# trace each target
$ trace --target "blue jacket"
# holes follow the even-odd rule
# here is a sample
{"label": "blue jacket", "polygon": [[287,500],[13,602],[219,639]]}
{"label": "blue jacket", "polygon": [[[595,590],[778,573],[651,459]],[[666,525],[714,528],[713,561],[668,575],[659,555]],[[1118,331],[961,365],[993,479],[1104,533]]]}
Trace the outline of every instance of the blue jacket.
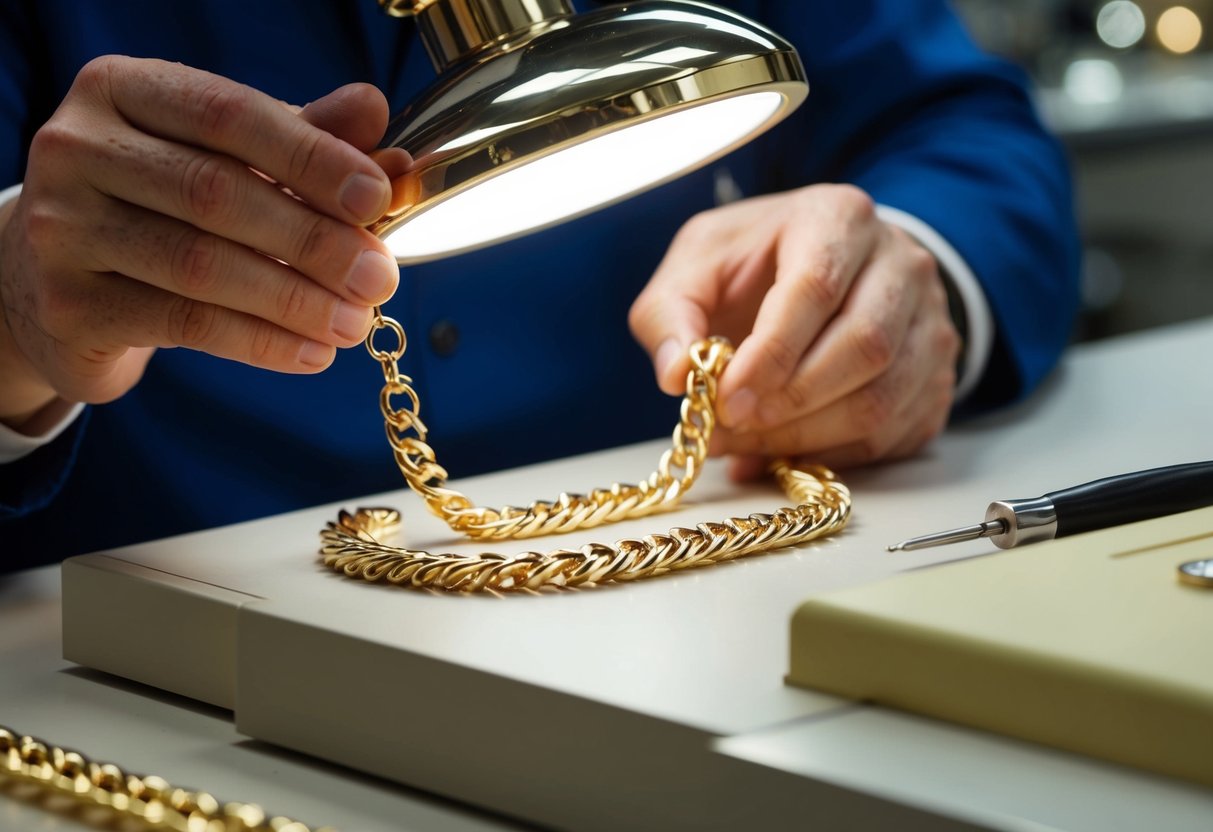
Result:
{"label": "blue jacket", "polygon": [[[676,419],[678,403],[658,392],[650,363],[627,331],[626,312],[684,220],[713,204],[713,174],[723,165],[747,195],[825,181],[850,182],[933,226],[961,253],[983,284],[997,322],[997,340],[987,377],[971,401],[982,408],[1023,396],[1049,371],[1067,341],[1077,304],[1076,241],[1065,160],[1035,118],[1021,73],[977,50],[942,0],[870,0],[842,3],[735,2],[727,5],[766,23],[798,45],[812,88],[807,104],[775,131],[706,170],[584,219],[477,253],[403,270],[399,292],[386,308],[412,336],[403,369],[416,381],[432,443],[453,478],[668,434]],[[58,440],[0,471],[0,570],[49,561],[65,556],[401,487],[376,406],[382,371],[363,349],[343,350],[332,369],[315,377],[278,375],[182,349],[158,351],[139,386],[115,403],[94,407]],[[434,76],[411,22],[385,17],[373,0],[208,0],[204,3],[166,3],[161,0],[13,0],[0,5],[0,188],[22,180],[29,139],[65,94],[79,68],[93,56],[110,53],[175,60],[240,80],[288,102],[306,103],[349,81],[377,84],[397,111]]]}

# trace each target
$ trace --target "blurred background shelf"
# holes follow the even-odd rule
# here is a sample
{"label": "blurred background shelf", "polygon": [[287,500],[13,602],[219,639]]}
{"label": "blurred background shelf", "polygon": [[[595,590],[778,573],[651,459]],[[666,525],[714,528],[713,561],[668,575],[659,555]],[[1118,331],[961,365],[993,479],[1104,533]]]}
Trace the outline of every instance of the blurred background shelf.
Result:
{"label": "blurred background shelf", "polygon": [[1087,340],[1213,315],[1213,59],[1213,0],[955,0],[955,5],[980,44],[1019,63],[1033,77],[1041,116],[1069,148],[1076,182],[1076,203],[1084,240],[1084,310],[1075,338]]}

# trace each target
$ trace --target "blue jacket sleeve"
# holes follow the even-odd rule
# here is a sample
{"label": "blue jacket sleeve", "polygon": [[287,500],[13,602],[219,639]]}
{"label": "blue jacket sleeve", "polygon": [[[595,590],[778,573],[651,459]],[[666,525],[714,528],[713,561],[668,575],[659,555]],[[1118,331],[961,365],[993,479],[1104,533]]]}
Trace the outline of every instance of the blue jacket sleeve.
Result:
{"label": "blue jacket sleeve", "polygon": [[[18,460],[0,465],[0,523],[43,508],[48,505],[59,491],[70,471],[89,420],[90,411],[87,407],[63,432],[52,441]],[[10,556],[5,556],[6,569],[14,565]]]}
{"label": "blue jacket sleeve", "polygon": [[1050,371],[1069,339],[1078,305],[1078,246],[1067,162],[1058,143],[1043,129],[1034,111],[1025,77],[1018,69],[979,50],[943,0],[856,0],[852,2],[813,4],[811,15],[799,4],[768,3],[756,12],[799,47],[809,77],[810,97],[778,137],[784,187],[816,181],[850,182],[864,189],[880,203],[904,210],[932,226],[961,254],[982,284],[996,323],[996,344],[984,377],[967,405],[978,409],[1023,397]]}
{"label": "blue jacket sleeve", "polygon": [[44,121],[48,113],[34,112],[35,101],[46,100],[37,92],[46,75],[39,71],[37,40],[34,30],[32,4],[22,0],[0,3],[0,189],[22,181],[26,162],[28,144],[36,125]]}

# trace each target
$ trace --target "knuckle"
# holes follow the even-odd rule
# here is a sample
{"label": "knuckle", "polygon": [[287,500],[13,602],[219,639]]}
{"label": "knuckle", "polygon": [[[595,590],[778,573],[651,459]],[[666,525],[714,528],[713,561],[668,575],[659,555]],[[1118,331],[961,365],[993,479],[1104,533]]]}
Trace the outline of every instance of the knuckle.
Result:
{"label": "knuckle", "polygon": [[792,372],[799,360],[800,356],[794,349],[781,338],[775,337],[766,339],[762,343],[762,352],[766,360],[780,373],[787,375]]}
{"label": "knuckle", "polygon": [[87,312],[83,297],[80,293],[68,290],[59,280],[41,280],[35,285],[33,300],[35,318],[40,329],[57,341],[67,341],[80,331],[80,319]]}
{"label": "knuckle", "polygon": [[866,386],[855,393],[852,417],[859,432],[864,435],[863,441],[870,441],[887,427],[892,420],[895,410],[895,404],[885,385],[878,383],[874,383]]}
{"label": "knuckle", "polygon": [[631,333],[638,335],[645,330],[651,318],[650,309],[651,304],[649,299],[651,296],[649,292],[645,291],[639,295],[630,308],[628,314],[628,325]]}
{"label": "knuckle", "polygon": [[300,229],[295,246],[295,263],[312,264],[326,262],[339,247],[339,229],[336,223],[321,215],[316,214]]}
{"label": "knuckle", "polygon": [[27,243],[36,251],[47,251],[56,246],[61,246],[65,239],[70,239],[64,218],[45,201],[31,200],[24,214],[23,234]]}
{"label": "knuckle", "polygon": [[192,127],[203,144],[224,144],[244,118],[252,105],[250,89],[220,77],[211,77],[191,89],[186,102],[187,117],[192,119]]}
{"label": "knuckle", "polygon": [[867,192],[856,186],[844,183],[829,186],[831,196],[842,212],[862,221],[870,220],[875,217],[876,210],[875,201]]}
{"label": "knuckle", "polygon": [[105,89],[109,87],[116,72],[120,70],[123,60],[117,56],[111,55],[103,55],[89,60],[78,72],[75,79],[74,86],[83,89]]}
{"label": "knuckle", "polygon": [[190,348],[204,350],[217,340],[219,327],[218,308],[210,304],[179,296],[171,304],[167,320],[168,336],[173,343]]}
{"label": "knuckle", "polygon": [[935,335],[935,347],[938,351],[949,359],[950,365],[954,363],[959,354],[962,347],[962,342],[960,336],[955,327],[948,321],[939,327]]}
{"label": "knuckle", "polygon": [[299,279],[286,280],[278,295],[276,309],[279,321],[289,328],[294,329],[296,324],[303,316],[305,311],[308,307],[309,292],[305,282]]}
{"label": "knuckle", "polygon": [[276,354],[276,349],[278,342],[277,328],[272,324],[263,320],[259,320],[254,323],[249,337],[248,352],[248,359],[250,363],[260,366],[267,366],[271,365]]}
{"label": "knuckle", "polygon": [[30,166],[35,167],[46,158],[58,158],[79,148],[82,143],[80,136],[72,127],[70,119],[62,115],[56,115],[49,120],[36,132],[31,141],[29,152]]}
{"label": "knuckle", "polygon": [[938,273],[938,266],[935,257],[925,248],[911,240],[906,255],[906,269],[912,277],[922,280],[935,278]]}
{"label": "knuckle", "polygon": [[221,256],[218,240],[211,235],[190,228],[181,234],[172,254],[170,267],[172,283],[181,293],[193,298],[207,298],[213,296],[218,288],[222,271],[220,262]]}
{"label": "knuckle", "polygon": [[695,247],[711,242],[716,235],[715,230],[715,210],[706,210],[695,214],[682,225],[675,237],[675,242],[684,245]]}
{"label": "knuckle", "polygon": [[818,258],[812,269],[804,274],[797,282],[797,289],[805,301],[816,306],[834,308],[840,305],[845,293],[845,286],[839,267],[839,256],[833,244],[823,247],[819,253]]}
{"label": "knuckle", "polygon": [[291,177],[290,181],[294,183],[306,181],[313,176],[322,159],[326,135],[318,130],[308,132],[294,146],[291,151],[287,167],[287,175]]}
{"label": "knuckle", "polygon": [[796,414],[806,409],[810,401],[809,390],[803,385],[794,381],[781,388],[778,400],[778,409],[786,413]]}
{"label": "knuckle", "polygon": [[894,346],[891,335],[887,328],[874,321],[866,321],[855,325],[851,331],[851,341],[855,351],[870,370],[878,372],[885,370],[891,365],[894,357]]}
{"label": "knuckle", "polygon": [[228,218],[234,203],[236,180],[222,158],[207,153],[193,158],[187,165],[182,176],[181,197],[186,216],[196,223],[207,225],[219,224]]}

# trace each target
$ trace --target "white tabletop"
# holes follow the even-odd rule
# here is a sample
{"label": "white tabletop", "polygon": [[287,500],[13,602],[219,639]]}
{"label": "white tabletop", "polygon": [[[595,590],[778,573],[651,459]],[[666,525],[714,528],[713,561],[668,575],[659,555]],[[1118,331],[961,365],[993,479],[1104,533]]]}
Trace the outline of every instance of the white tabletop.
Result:
{"label": "white tabletop", "polygon": [[[261,703],[245,695],[243,722],[262,736],[336,759],[347,749],[340,738],[301,738],[291,711],[312,712],[343,693],[330,669],[345,661],[348,679],[372,667],[398,688],[358,692],[387,708],[421,684],[437,726],[419,722],[410,736],[426,777],[447,765],[440,787],[457,794],[456,778],[470,767],[468,799],[533,808],[543,789],[526,798],[492,791],[510,771],[489,768],[484,760],[518,738],[501,719],[496,743],[478,746],[474,728],[459,725],[452,696],[537,695],[570,716],[592,719],[599,747],[569,747],[567,767],[625,751],[631,764],[644,763],[634,739],[652,737],[652,748],[712,742],[717,757],[735,760],[738,774],[785,773],[826,805],[837,789],[836,818],[870,803],[909,806],[905,819],[947,826],[947,820],[998,828],[1137,829],[1150,817],[1173,829],[1201,829],[1192,820],[1213,816],[1213,793],[1199,788],[1053,751],[875,709],[783,685],[789,613],[805,595],[872,581],[903,570],[988,551],[988,541],[917,553],[887,554],[884,545],[911,535],[976,521],[990,499],[1027,497],[1119,472],[1213,457],[1207,414],[1213,409],[1213,378],[1186,370],[1213,351],[1213,321],[1075,348],[1038,396],[1006,412],[954,428],[916,460],[849,473],[845,478],[856,494],[856,519],[844,535],[809,547],[633,586],[521,599],[454,598],[367,587],[320,572],[314,560],[315,534],[333,506],[108,554],[97,561],[239,594],[254,601],[230,604],[232,626],[240,621],[243,681],[270,693]],[[400,828],[414,816],[422,829],[494,824],[382,784],[243,742],[222,712],[65,666],[50,635],[14,644],[21,662],[4,662],[0,685],[21,690],[10,726],[234,799],[253,800],[303,820],[355,829]],[[487,505],[555,495],[533,485],[557,483],[576,490],[646,473],[660,443],[524,470],[478,478],[468,492]],[[690,515],[770,509],[775,494],[731,489],[716,465],[691,495]],[[411,544],[457,545],[404,493],[390,496],[409,515]],[[0,597],[4,631],[14,639],[9,613],[55,618],[53,596],[32,603]],[[341,639],[318,668],[277,648],[285,634],[310,649]],[[554,778],[562,761],[550,758],[568,733],[559,723],[533,736]],[[349,756],[351,766],[397,765],[391,776],[418,783],[402,752],[386,763]],[[607,540],[655,530],[649,519],[590,535]],[[672,800],[657,787],[648,808]],[[357,664],[355,651],[373,651],[374,659]],[[660,524],[685,523],[680,512]]]}
{"label": "white tabletop", "polygon": [[[252,740],[236,732],[230,712],[74,665],[60,658],[60,598],[58,566],[0,576],[0,725],[80,752],[99,762],[112,762],[135,774],[158,774],[174,785],[210,792],[223,801],[251,802],[314,827],[330,824],[343,832],[398,832],[403,829],[430,832],[499,832],[527,827],[511,821]],[[92,829],[70,815],[48,813],[36,803],[20,798],[0,780],[0,831],[13,832]]]}

